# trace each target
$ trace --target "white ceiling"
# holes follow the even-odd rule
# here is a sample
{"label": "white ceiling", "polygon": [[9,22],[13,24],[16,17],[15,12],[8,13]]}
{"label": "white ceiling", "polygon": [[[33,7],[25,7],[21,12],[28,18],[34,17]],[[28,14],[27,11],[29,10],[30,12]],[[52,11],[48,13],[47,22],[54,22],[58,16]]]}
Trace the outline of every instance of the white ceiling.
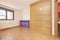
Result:
{"label": "white ceiling", "polygon": [[25,7],[27,5],[29,5],[35,2],[40,1],[38,0],[0,0],[0,4],[2,4],[16,9],[21,9]]}

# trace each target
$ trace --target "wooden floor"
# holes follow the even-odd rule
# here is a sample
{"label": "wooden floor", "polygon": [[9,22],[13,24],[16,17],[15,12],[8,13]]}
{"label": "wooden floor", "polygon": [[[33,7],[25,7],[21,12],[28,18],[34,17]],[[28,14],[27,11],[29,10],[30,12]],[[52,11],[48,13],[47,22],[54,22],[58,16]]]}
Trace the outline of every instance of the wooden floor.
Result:
{"label": "wooden floor", "polygon": [[0,30],[0,40],[52,40],[54,39],[50,36],[43,33],[38,32],[34,31],[32,31],[29,29],[22,27],[17,27],[8,29]]}

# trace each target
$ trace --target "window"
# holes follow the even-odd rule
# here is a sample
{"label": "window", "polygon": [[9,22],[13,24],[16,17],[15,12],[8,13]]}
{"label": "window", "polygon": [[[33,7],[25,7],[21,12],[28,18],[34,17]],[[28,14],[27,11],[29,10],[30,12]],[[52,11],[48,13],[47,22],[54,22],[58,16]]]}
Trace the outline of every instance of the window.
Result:
{"label": "window", "polygon": [[6,11],[1,9],[0,10],[0,19],[6,19]]}
{"label": "window", "polygon": [[0,7],[0,20],[14,20],[14,11],[12,10],[7,9],[2,7]]}

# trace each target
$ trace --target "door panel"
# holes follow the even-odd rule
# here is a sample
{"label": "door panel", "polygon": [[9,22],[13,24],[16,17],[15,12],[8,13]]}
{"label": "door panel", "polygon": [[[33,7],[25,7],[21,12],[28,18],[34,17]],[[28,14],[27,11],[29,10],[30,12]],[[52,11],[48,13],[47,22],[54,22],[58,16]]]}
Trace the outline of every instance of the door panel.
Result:
{"label": "door panel", "polygon": [[46,1],[48,2],[41,3],[39,2],[31,5],[31,15],[30,13],[31,17],[30,15],[31,23],[30,21],[31,30],[34,32],[35,31],[39,33],[45,34],[47,37],[47,35],[51,35],[51,24],[52,26],[51,21],[52,23],[51,18],[51,1]]}

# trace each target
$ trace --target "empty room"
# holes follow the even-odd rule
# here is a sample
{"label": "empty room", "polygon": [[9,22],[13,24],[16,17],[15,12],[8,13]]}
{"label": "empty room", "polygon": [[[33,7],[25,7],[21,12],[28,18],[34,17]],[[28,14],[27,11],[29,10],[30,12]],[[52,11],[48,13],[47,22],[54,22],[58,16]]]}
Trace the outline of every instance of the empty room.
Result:
{"label": "empty room", "polygon": [[55,36],[53,36],[52,27],[52,0],[0,0],[0,40],[54,40],[58,38]]}

